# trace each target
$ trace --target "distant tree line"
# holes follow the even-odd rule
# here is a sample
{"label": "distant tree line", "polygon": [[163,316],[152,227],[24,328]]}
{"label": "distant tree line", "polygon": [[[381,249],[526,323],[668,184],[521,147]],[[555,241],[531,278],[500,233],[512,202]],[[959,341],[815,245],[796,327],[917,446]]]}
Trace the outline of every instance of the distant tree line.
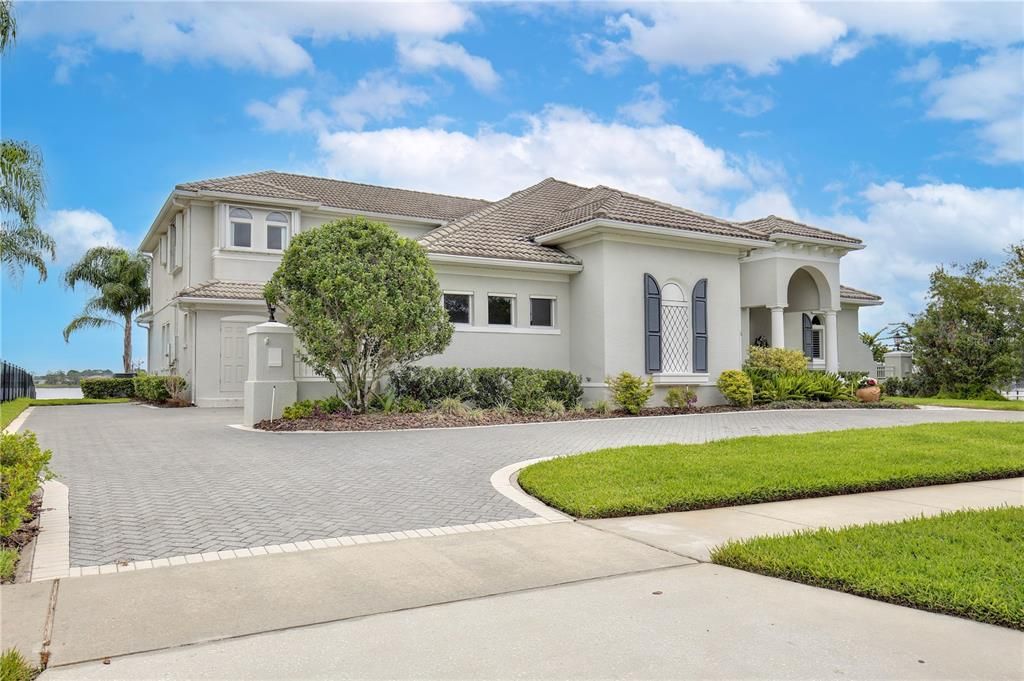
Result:
{"label": "distant tree line", "polygon": [[34,376],[34,380],[37,386],[59,386],[78,387],[81,380],[86,378],[101,377],[113,377],[113,372],[108,369],[94,369],[76,370],[72,369],[67,371],[60,370],[56,371],[51,371],[45,374],[39,374]]}

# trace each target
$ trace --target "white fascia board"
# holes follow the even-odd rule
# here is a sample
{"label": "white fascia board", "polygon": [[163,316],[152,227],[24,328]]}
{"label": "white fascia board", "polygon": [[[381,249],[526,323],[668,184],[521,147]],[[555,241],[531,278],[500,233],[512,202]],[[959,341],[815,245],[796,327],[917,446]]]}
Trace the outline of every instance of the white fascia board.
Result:
{"label": "white fascia board", "polygon": [[861,299],[846,298],[841,296],[840,299],[840,303],[857,306],[878,306],[884,304],[884,300],[868,301]]}
{"label": "white fascia board", "polygon": [[864,243],[856,244],[815,237],[801,236],[781,233],[777,236],[772,235],[771,240],[776,243],[788,242],[803,243],[807,243],[835,248],[845,250],[860,250],[866,247]]}
{"label": "white fascia board", "polygon": [[219,306],[226,305],[258,306],[265,307],[265,301],[258,299],[239,299],[180,296],[175,299],[178,303],[186,303],[194,306],[198,305],[207,304],[215,305]]}
{"label": "white fascia board", "polygon": [[317,209],[321,207],[321,202],[314,200],[284,199],[230,192],[224,192],[212,190],[200,190],[194,193],[197,197],[209,198],[221,201],[231,201],[250,204]]}
{"label": "white fascia board", "polygon": [[537,270],[561,272],[577,272],[582,271],[584,265],[563,263],[554,263],[473,256],[467,256],[428,252],[428,259],[432,262],[450,264],[460,264],[472,266],[491,267],[507,269]]}
{"label": "white fascia board", "polygon": [[533,238],[537,244],[556,243],[569,237],[594,228],[607,227],[641,233],[658,235],[696,241],[731,244],[739,246],[761,248],[772,245],[771,241],[752,238],[724,236],[675,228],[657,226],[603,219],[596,219]]}
{"label": "white fascia board", "polygon": [[186,192],[176,189],[170,193],[158,212],[146,234],[140,243],[139,248],[140,251],[152,254],[156,249],[158,245],[147,246],[156,236],[160,228],[164,225],[166,218],[165,216],[175,208],[183,207],[180,199],[189,196],[194,196],[194,192]]}

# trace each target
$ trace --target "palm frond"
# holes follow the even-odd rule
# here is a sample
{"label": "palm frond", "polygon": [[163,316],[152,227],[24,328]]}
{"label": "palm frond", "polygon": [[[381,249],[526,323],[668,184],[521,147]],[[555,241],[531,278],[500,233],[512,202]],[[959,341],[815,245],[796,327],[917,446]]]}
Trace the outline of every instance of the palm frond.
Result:
{"label": "palm frond", "polygon": [[63,334],[65,342],[69,342],[70,336],[77,331],[87,328],[99,328],[107,326],[121,326],[118,322],[104,317],[88,315],[83,314],[73,319],[64,329]]}
{"label": "palm frond", "polygon": [[16,21],[12,11],[12,0],[0,0],[0,52],[5,51],[8,45],[13,43],[16,38]]}

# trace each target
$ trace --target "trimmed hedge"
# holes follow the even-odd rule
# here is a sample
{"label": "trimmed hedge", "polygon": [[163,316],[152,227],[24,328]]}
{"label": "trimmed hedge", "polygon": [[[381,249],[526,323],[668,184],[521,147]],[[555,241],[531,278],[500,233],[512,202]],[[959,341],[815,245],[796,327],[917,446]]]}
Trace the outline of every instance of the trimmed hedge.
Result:
{"label": "trimmed hedge", "polygon": [[447,398],[463,401],[470,400],[481,408],[488,409],[500,406],[515,406],[515,401],[528,402],[556,400],[568,408],[579,404],[583,396],[582,377],[571,372],[553,369],[548,370],[519,367],[492,367],[472,369],[445,367],[406,366],[389,374],[390,386],[397,396],[415,399],[427,405],[433,405]]}
{"label": "trimmed hedge", "polygon": [[133,378],[135,396],[140,399],[152,402],[162,403],[172,399],[171,390],[184,391],[187,385],[184,379],[180,376],[151,375],[145,374]]}
{"label": "trimmed hedge", "polygon": [[29,431],[21,434],[0,434],[0,517],[0,537],[8,537],[16,531],[24,521],[32,517],[28,510],[33,494],[39,486],[40,482],[53,476],[48,466],[51,456],[51,450],[41,450],[37,442],[35,434]]}
{"label": "trimmed hedge", "polygon": [[80,386],[84,397],[97,399],[118,398],[130,398],[135,396],[135,386],[132,378],[89,378],[80,380]]}

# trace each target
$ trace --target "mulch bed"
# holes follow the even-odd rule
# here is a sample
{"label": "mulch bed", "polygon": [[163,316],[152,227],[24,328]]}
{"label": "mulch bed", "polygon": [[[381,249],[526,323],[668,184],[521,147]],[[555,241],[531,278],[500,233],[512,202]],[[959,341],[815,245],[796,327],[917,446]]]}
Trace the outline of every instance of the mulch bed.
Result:
{"label": "mulch bed", "polygon": [[39,518],[42,500],[42,491],[37,491],[33,496],[28,508],[31,518],[27,520],[9,537],[0,537],[0,548],[16,550],[21,556],[22,551],[35,537],[39,531]]}
{"label": "mulch bed", "polygon": [[[261,421],[254,426],[258,429],[278,432],[297,431],[377,431],[534,423],[622,418],[632,418],[630,414],[620,410],[604,413],[593,410],[569,411],[561,415],[550,415],[539,413],[498,413],[489,411],[476,415],[447,415],[431,411],[416,413],[373,413],[354,415],[338,413],[291,420],[282,419]],[[914,409],[912,405],[885,403],[829,402],[778,402],[745,408],[725,405],[701,407],[688,410],[665,407],[644,408],[638,416],[658,416],[780,409]]]}

